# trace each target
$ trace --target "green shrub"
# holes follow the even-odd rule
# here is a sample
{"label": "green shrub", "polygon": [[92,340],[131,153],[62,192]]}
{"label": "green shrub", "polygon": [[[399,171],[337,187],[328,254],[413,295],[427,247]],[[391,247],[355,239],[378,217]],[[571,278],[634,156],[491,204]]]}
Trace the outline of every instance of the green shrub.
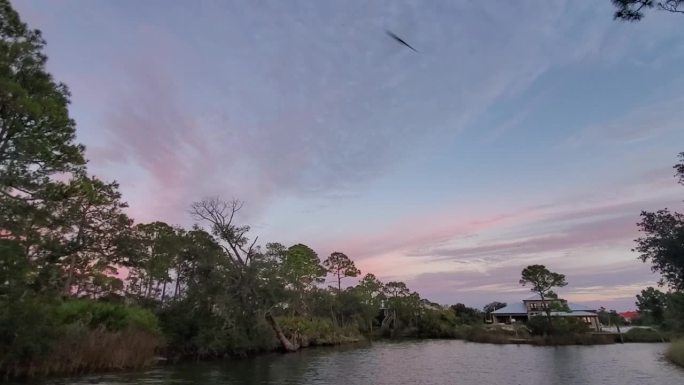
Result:
{"label": "green shrub", "polygon": [[427,310],[418,317],[414,332],[416,337],[423,338],[459,338],[460,334],[460,330],[465,326],[460,324],[454,312],[450,310]]}
{"label": "green shrub", "polygon": [[664,342],[665,338],[657,331],[651,328],[632,328],[622,335],[625,342]]}
{"label": "green shrub", "polygon": [[314,345],[334,345],[346,342],[358,341],[362,338],[357,327],[353,324],[335,327],[330,319],[324,318],[281,317],[277,320],[283,332],[290,340],[298,342],[303,346]]}
{"label": "green shrub", "polygon": [[76,323],[84,324],[93,329],[102,326],[111,331],[120,331],[132,327],[155,333],[159,332],[159,328],[156,316],[149,310],[133,306],[127,306],[122,304],[101,302],[85,299],[79,299],[65,301],[57,306],[57,311],[58,323],[65,325]]}
{"label": "green shrub", "polygon": [[672,362],[680,366],[684,367],[684,339],[672,342],[668,349],[666,355]]}
{"label": "green shrub", "polygon": [[60,333],[59,326],[55,321],[54,307],[40,298],[28,295],[23,298],[7,302],[0,302],[0,374],[13,376],[29,363],[36,360],[44,360],[49,356],[53,343]]}
{"label": "green shrub", "polygon": [[70,300],[63,302],[55,298],[44,298],[28,295],[23,298],[2,304],[0,312],[0,373],[10,377],[76,373],[84,371],[142,367],[150,363],[161,341],[156,317],[149,310],[117,304],[103,303],[92,300]]}
{"label": "green shrub", "polygon": [[231,313],[232,307],[225,311],[218,311],[207,306],[196,306],[190,301],[174,301],[162,309],[158,314],[161,329],[166,340],[165,354],[173,359],[192,357],[196,359],[226,357],[242,357],[248,354],[263,351],[274,350],[277,344],[273,331],[263,318],[257,316],[247,317],[242,313]]}
{"label": "green shrub", "polygon": [[532,335],[539,336],[578,334],[589,332],[589,327],[583,322],[578,319],[571,317],[552,317],[550,324],[548,317],[540,315],[529,318],[527,326]]}

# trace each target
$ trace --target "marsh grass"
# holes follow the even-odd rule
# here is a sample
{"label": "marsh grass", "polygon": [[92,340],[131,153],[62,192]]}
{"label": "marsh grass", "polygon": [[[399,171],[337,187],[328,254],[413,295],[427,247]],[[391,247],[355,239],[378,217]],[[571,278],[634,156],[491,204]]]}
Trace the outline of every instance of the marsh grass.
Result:
{"label": "marsh grass", "polygon": [[[49,327],[52,333],[38,333],[34,327],[18,329],[21,333],[0,348],[0,373],[6,378],[26,378],[53,375],[65,375],[90,372],[141,368],[153,364],[156,351],[162,343],[162,338],[153,314],[146,310],[130,306],[116,305],[86,300],[75,300],[53,305],[42,312],[31,315],[40,323],[31,323],[32,326],[39,325],[44,329]],[[28,314],[15,321],[29,322]]]}
{"label": "marsh grass", "polygon": [[666,353],[667,358],[672,362],[684,368],[684,339],[680,339],[672,342]]}

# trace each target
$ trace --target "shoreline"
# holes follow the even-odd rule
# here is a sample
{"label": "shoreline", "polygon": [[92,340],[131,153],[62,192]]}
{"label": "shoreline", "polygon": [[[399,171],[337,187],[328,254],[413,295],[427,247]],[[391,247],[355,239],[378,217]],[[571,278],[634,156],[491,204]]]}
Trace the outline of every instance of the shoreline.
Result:
{"label": "shoreline", "polygon": [[[301,348],[295,352],[286,352],[277,350],[269,351],[256,352],[242,356],[208,358],[197,360],[189,358],[176,360],[172,360],[161,357],[152,364],[143,368],[131,369],[116,369],[92,372],[79,373],[68,375],[53,375],[20,379],[13,379],[18,383],[32,383],[37,380],[55,380],[77,378],[84,378],[109,375],[123,373],[142,373],[148,371],[175,365],[189,365],[197,363],[210,363],[238,361],[246,360],[258,357],[292,355],[290,354],[304,353],[310,350],[338,348],[352,348],[356,346],[362,347],[371,345],[374,343],[399,343],[415,341],[459,341],[469,344],[496,345],[526,345],[534,347],[547,347],[554,346],[558,347],[577,346],[610,345],[615,343],[603,344],[570,344],[542,345],[530,343],[515,342],[513,339],[506,343],[472,341],[458,338],[418,338],[403,337],[399,338],[384,338],[373,340],[368,339],[334,344],[321,344],[311,345]],[[671,359],[668,353],[666,353],[669,362],[680,367],[684,368],[683,365]],[[635,344],[642,344],[663,343],[661,342],[629,342],[624,345]],[[680,341],[684,347],[684,340],[680,340]]]}

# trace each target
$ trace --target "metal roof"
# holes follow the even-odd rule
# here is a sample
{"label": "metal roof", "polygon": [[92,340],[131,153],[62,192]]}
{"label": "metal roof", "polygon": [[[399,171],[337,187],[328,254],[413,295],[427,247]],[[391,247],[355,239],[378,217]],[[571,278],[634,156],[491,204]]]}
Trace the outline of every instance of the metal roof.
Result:
{"label": "metal roof", "polygon": [[570,312],[551,312],[551,316],[573,316],[571,317],[578,316],[597,316],[597,314],[591,312],[583,311],[574,311]]}
{"label": "metal roof", "polygon": [[[528,314],[526,306],[524,302],[520,302],[516,303],[513,303],[506,306],[491,313],[497,315],[524,315]],[[573,316],[585,313],[589,315],[595,315],[591,312],[596,310],[587,306],[579,304],[573,303],[567,303],[567,305],[570,309]],[[554,312],[557,313],[566,313],[564,312]]]}
{"label": "metal roof", "polygon": [[[523,300],[524,301],[541,301],[541,298],[539,294],[535,294]],[[548,297],[544,299],[547,301],[556,300],[562,300],[561,298],[555,297]]]}
{"label": "metal roof", "polygon": [[596,311],[596,309],[591,307],[579,304],[573,303],[567,303],[568,306],[573,312],[578,311]]}
{"label": "metal roof", "polygon": [[524,303],[520,302],[518,303],[513,303],[506,306],[502,308],[492,312],[492,314],[499,315],[510,315],[514,314],[525,315],[527,314],[527,309]]}

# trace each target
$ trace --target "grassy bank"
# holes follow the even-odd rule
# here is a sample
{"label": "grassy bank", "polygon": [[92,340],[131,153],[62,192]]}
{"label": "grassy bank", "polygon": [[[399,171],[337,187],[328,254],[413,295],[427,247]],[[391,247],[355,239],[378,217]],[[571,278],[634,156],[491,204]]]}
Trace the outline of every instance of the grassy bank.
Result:
{"label": "grassy bank", "polygon": [[279,319],[279,323],[284,333],[290,340],[295,341],[303,348],[311,346],[328,346],[358,342],[366,339],[355,325],[345,325],[341,326],[335,325],[328,319],[324,318],[315,318],[283,317]]}
{"label": "grassy bank", "polygon": [[667,351],[666,355],[668,359],[679,366],[684,367],[684,339],[673,341]]}
{"label": "grassy bank", "polygon": [[669,341],[670,338],[668,333],[664,333],[651,328],[643,328],[633,328],[629,330],[625,333],[623,335],[624,342],[638,342],[646,343],[655,342],[664,342]]}
{"label": "grassy bank", "polygon": [[499,344],[529,344],[539,346],[583,345],[611,344],[616,342],[615,336],[611,335],[584,333],[567,333],[543,336],[539,335],[531,335],[527,328],[520,326],[498,326],[490,325],[488,326],[467,326],[461,327],[461,339],[473,342]]}
{"label": "grassy bank", "polygon": [[14,312],[10,309],[2,314],[1,327],[11,326],[15,333],[11,335],[3,335],[0,350],[0,373],[6,377],[30,377],[140,368],[150,365],[153,361],[155,353],[162,341],[155,316],[150,312],[141,308],[86,300],[71,300],[54,304],[46,304],[36,300],[28,306],[24,304],[23,308],[35,311],[33,315]]}

